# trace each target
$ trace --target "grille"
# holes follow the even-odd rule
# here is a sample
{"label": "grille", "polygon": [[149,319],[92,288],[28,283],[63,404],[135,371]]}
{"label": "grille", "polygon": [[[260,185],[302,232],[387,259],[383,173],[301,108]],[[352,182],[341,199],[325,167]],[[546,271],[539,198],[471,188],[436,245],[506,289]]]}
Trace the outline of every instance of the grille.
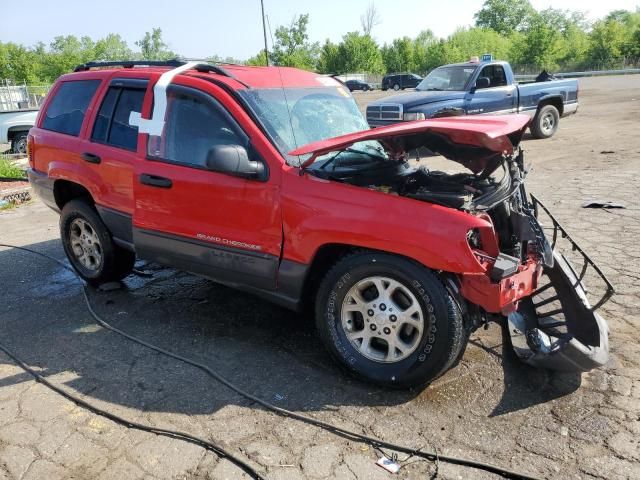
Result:
{"label": "grille", "polygon": [[368,106],[366,110],[367,120],[402,120],[403,110],[402,105],[398,104],[382,104],[380,105],[376,105]]}

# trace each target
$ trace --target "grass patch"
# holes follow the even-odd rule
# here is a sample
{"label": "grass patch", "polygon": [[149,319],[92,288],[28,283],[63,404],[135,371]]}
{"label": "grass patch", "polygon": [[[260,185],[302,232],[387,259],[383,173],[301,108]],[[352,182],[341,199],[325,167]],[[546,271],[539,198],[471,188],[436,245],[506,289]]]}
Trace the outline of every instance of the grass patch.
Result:
{"label": "grass patch", "polygon": [[2,158],[0,155],[0,177],[15,178],[24,178],[24,173],[22,169],[17,166],[10,160],[6,158]]}

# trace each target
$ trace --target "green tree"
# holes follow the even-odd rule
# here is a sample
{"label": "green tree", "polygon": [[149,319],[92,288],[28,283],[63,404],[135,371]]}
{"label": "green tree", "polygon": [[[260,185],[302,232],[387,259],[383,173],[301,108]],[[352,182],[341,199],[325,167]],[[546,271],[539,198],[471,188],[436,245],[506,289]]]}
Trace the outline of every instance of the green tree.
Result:
{"label": "green tree", "polygon": [[146,32],[143,38],[134,43],[141,49],[141,56],[143,60],[167,60],[176,57],[176,54],[169,50],[168,49],[168,45],[163,41],[161,28],[153,28],[151,32]]}
{"label": "green tree", "polygon": [[429,56],[429,49],[434,47],[439,42],[431,30],[425,30],[420,32],[414,41],[414,58],[416,65],[416,71],[420,73],[424,73],[430,69],[429,64],[427,60]]}
{"label": "green tree", "polygon": [[108,34],[106,37],[95,42],[94,51],[95,53],[94,60],[99,61],[108,61],[129,60],[133,58],[133,53],[121,36],[117,34]]}
{"label": "green tree", "polygon": [[486,0],[481,9],[474,16],[477,27],[488,28],[493,30],[503,35],[508,35],[517,30],[525,28],[534,10],[528,0]]}
{"label": "green tree", "polygon": [[349,32],[343,37],[343,41],[338,46],[338,57],[340,62],[337,73],[354,73],[358,72],[377,73],[384,73],[384,65],[380,51],[375,41],[368,35],[362,35],[357,32]]}
{"label": "green tree", "polygon": [[390,46],[384,45],[381,50],[382,58],[387,72],[413,72],[417,70],[418,65],[416,60],[415,41],[406,36],[402,38],[394,39]]}
{"label": "green tree", "polygon": [[41,80],[41,69],[40,58],[34,51],[23,46],[10,42],[8,43],[0,43],[0,79],[7,79],[17,84],[25,83],[30,84],[39,83]]}
{"label": "green tree", "polygon": [[243,65],[247,62],[230,56],[224,57],[215,54],[206,58],[207,61],[213,63],[232,64],[239,65]]}
{"label": "green tree", "polygon": [[63,74],[73,71],[76,66],[80,64],[92,61],[95,57],[95,45],[92,39],[88,36],[84,36],[79,39],[71,34],[66,36],[57,36],[50,45],[49,52],[43,57],[43,76],[49,80],[53,80]]}
{"label": "green tree", "polygon": [[249,58],[245,63],[250,66],[266,66],[267,64],[267,60],[266,56],[265,51],[263,48],[262,50],[254,56]]}
{"label": "green tree", "polygon": [[626,38],[623,24],[618,21],[613,19],[602,20],[595,23],[590,34],[589,60],[607,66],[611,66],[621,57]]}
{"label": "green tree", "polygon": [[457,54],[451,61],[468,61],[472,56],[479,56],[485,53],[491,53],[495,58],[502,59],[507,58],[509,47],[509,42],[508,38],[491,29],[490,28],[460,28],[447,39],[452,48],[449,52]]}
{"label": "green tree", "polygon": [[536,14],[531,17],[529,25],[525,31],[512,37],[512,41],[510,57],[514,63],[534,66],[547,69],[554,69],[558,67],[558,61],[562,58],[565,53],[565,44],[561,31],[549,21],[549,18],[544,15]]}
{"label": "green tree", "polygon": [[625,39],[621,48],[622,55],[636,59],[640,59],[640,8],[639,6],[635,12],[626,12],[626,14],[622,15],[622,20],[621,22],[624,28],[624,35]]}
{"label": "green tree", "polygon": [[338,46],[327,39],[322,47],[321,47],[318,61],[317,68],[320,73],[336,73],[340,71],[341,64],[339,56],[339,51]]}
{"label": "green tree", "polygon": [[274,65],[288,66],[311,70],[315,68],[317,63],[320,49],[319,44],[309,42],[308,33],[309,14],[304,14],[293,18],[289,26],[279,26],[275,32],[276,41],[271,54]]}

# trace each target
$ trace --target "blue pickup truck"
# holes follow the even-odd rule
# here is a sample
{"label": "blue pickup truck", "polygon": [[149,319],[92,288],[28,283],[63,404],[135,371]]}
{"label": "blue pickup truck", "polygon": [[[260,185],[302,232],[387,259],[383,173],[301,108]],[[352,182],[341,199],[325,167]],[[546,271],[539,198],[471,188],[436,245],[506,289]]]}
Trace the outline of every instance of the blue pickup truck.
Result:
{"label": "blue pickup truck", "polygon": [[532,135],[537,138],[549,138],[556,132],[560,118],[575,113],[578,108],[578,83],[577,79],[556,80],[542,73],[535,81],[519,83],[515,81],[513,72],[508,62],[498,61],[472,61],[464,63],[444,65],[431,71],[416,88],[415,92],[388,97],[368,104],[366,111],[367,121],[372,128],[400,122],[455,115],[523,113],[532,116],[530,127]]}

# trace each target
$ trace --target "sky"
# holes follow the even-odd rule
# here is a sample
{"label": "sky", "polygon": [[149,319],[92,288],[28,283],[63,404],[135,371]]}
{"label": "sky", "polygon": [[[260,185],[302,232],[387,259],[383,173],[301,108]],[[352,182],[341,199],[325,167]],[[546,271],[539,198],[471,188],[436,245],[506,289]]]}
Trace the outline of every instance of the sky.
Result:
{"label": "sky", "polygon": [[[9,0],[0,0],[2,19],[0,23],[0,42],[10,41],[30,46],[39,41],[49,44],[56,35],[90,36],[95,39],[117,32],[128,42],[130,48],[137,49],[133,43],[154,27],[162,28],[163,38],[172,50],[187,58],[204,58],[215,54],[245,59],[256,54],[264,46],[259,0],[127,0],[61,0],[54,4],[49,0],[30,0],[25,8],[8,7]],[[373,36],[381,44],[406,35],[414,38],[421,30],[430,29],[439,37],[446,37],[458,27],[472,25],[474,13],[481,8],[483,0],[378,0],[374,2],[382,20],[373,30]],[[280,25],[290,23],[294,15],[308,13],[310,17],[309,34],[311,40],[323,43],[328,38],[337,43],[346,32],[360,30],[360,18],[371,0],[264,0],[266,13],[273,32]],[[589,19],[597,19],[616,9],[635,10],[640,0],[530,0],[535,9],[554,8],[585,11]]]}

